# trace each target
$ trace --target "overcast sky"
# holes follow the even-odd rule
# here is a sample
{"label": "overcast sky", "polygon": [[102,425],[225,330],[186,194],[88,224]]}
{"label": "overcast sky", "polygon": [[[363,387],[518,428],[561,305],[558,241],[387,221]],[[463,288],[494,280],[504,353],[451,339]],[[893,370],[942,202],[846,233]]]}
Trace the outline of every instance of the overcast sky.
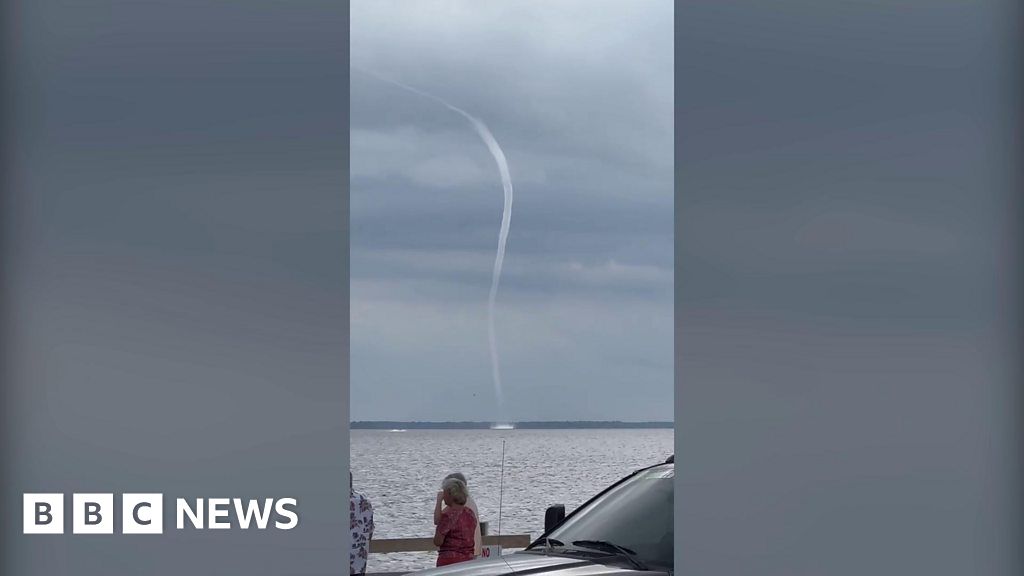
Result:
{"label": "overcast sky", "polygon": [[486,122],[508,158],[515,195],[505,265],[497,300],[496,329],[508,419],[672,419],[673,331],[673,31],[671,2],[388,2],[363,0],[352,4],[351,221],[352,234],[351,401],[353,419],[488,420],[497,417],[487,341],[487,301],[504,197],[497,167],[484,144],[464,119],[432,101],[385,84],[361,71],[386,75],[443,98]]}

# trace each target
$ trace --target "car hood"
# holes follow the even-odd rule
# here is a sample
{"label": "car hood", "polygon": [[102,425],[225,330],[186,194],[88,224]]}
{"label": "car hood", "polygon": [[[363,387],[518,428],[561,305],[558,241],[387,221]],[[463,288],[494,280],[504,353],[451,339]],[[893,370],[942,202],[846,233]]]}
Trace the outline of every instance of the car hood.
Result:
{"label": "car hood", "polygon": [[418,576],[505,576],[513,574],[519,575],[562,576],[610,576],[622,574],[653,576],[665,573],[652,571],[641,572],[612,564],[596,563],[585,559],[527,553],[515,553],[492,559],[480,559],[414,573]]}

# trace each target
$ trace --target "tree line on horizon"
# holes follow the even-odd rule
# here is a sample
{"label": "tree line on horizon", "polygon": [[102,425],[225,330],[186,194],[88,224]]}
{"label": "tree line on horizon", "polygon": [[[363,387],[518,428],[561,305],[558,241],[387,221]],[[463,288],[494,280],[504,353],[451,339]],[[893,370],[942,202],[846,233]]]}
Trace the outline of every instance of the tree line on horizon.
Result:
{"label": "tree line on horizon", "polygon": [[[516,429],[580,429],[589,428],[612,429],[669,429],[674,428],[674,422],[664,421],[627,422],[619,421],[524,421],[511,423]],[[417,421],[352,421],[349,429],[367,429],[382,430],[405,429],[490,429],[493,423],[489,422],[465,421],[453,422]]]}

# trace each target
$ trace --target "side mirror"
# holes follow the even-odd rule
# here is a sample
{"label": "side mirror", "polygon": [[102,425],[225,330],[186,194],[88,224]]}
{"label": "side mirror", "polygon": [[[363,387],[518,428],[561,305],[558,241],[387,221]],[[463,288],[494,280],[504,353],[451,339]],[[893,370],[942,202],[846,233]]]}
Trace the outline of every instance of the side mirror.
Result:
{"label": "side mirror", "polygon": [[545,515],[545,524],[544,522],[545,533],[549,532],[555,528],[564,521],[566,514],[564,505],[554,505],[547,508]]}

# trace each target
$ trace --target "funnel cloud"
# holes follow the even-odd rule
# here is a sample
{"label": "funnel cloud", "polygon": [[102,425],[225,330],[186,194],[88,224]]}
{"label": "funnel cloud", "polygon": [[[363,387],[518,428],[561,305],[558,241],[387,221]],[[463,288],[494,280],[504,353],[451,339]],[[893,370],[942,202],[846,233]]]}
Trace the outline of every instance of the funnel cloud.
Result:
{"label": "funnel cloud", "polygon": [[[672,2],[504,2],[371,0],[352,3],[351,51],[351,419],[365,421],[663,421],[673,417],[673,45]],[[494,166],[501,172],[504,197],[499,201]]]}
{"label": "funnel cloud", "polygon": [[498,167],[504,194],[504,202],[497,249],[493,268],[491,285],[488,300],[488,338],[492,368],[492,376],[498,411],[498,421],[505,421],[503,391],[501,382],[499,358],[497,348],[494,319],[495,304],[503,265],[510,225],[511,212],[513,199],[513,188],[507,161],[505,154],[489,129],[483,121],[460,108],[453,105],[441,98],[372,72],[362,71],[380,80],[391,84],[410,92],[432,100],[459,114],[468,120],[487,147]]}

